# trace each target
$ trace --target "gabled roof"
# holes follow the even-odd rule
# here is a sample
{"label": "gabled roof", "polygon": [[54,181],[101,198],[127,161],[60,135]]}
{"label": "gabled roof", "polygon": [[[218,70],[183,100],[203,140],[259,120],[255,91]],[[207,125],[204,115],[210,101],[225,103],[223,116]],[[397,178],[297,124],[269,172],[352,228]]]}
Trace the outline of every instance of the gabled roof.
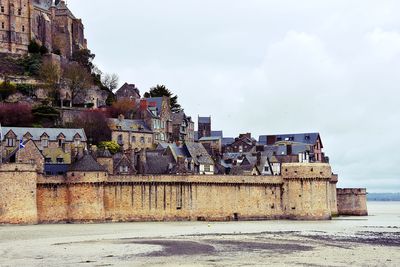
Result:
{"label": "gabled roof", "polygon": [[222,145],[224,146],[229,145],[233,143],[234,143],[235,139],[236,138],[232,138],[228,137],[226,138],[222,138]]}
{"label": "gabled roof", "polygon": [[185,143],[185,147],[186,147],[192,159],[198,164],[214,164],[214,162],[211,157],[208,153],[207,151],[201,143],[200,143],[189,142]]}
{"label": "gabled roof", "polygon": [[58,140],[58,136],[62,133],[65,137],[65,141],[74,142],[74,137],[77,133],[81,137],[81,141],[86,142],[87,140],[86,135],[83,129],[56,128],[39,128],[17,127],[3,127],[3,136],[11,130],[17,135],[17,139],[20,139],[24,137],[26,133],[30,133],[32,137],[31,139],[35,141],[41,140],[41,136],[45,134],[48,136],[50,141],[54,141]]}
{"label": "gabled roof", "polygon": [[97,162],[91,155],[86,152],[82,158],[74,163],[70,166],[69,171],[86,172],[102,172],[107,170]]}
{"label": "gabled roof", "polygon": [[139,97],[140,99],[140,92],[138,88],[136,88],[135,84],[130,84],[126,83],[120,87],[115,93],[117,97],[127,97],[130,95],[136,95],[138,99]]}
{"label": "gabled roof", "polygon": [[146,173],[149,174],[167,174],[171,173],[173,166],[173,165],[169,157],[164,155],[160,155],[157,153],[147,153],[146,156],[146,163],[147,169]]}
{"label": "gabled roof", "polygon": [[162,110],[162,107],[163,97],[153,97],[151,98],[143,98],[147,101],[149,109],[153,108],[152,107],[157,109],[157,114],[159,117]]}

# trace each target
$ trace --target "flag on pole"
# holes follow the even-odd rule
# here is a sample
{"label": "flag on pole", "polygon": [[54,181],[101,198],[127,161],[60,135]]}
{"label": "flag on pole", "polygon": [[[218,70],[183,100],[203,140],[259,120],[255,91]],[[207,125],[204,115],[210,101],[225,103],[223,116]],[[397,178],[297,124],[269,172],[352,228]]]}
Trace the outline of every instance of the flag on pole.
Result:
{"label": "flag on pole", "polygon": [[23,139],[21,138],[19,145],[19,149],[21,149],[25,148],[25,145],[23,143]]}

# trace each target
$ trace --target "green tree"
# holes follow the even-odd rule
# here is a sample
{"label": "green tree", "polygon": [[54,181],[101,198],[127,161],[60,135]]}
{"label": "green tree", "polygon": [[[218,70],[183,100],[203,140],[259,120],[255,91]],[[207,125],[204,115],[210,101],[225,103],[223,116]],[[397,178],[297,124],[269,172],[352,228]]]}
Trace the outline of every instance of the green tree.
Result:
{"label": "green tree", "polygon": [[170,106],[171,110],[173,113],[177,113],[183,110],[181,106],[178,102],[178,97],[177,95],[173,96],[173,93],[164,85],[157,85],[154,87],[150,88],[150,91],[145,93],[144,96],[146,98],[155,97],[159,97],[166,96],[170,98]]}
{"label": "green tree", "polygon": [[102,141],[104,142],[100,142],[98,146],[101,149],[107,149],[111,152],[110,153],[114,154],[120,151],[121,147],[114,141]]}
{"label": "green tree", "polygon": [[95,54],[92,54],[90,50],[86,49],[82,49],[78,51],[75,51],[72,56],[72,61],[74,61],[76,62],[83,67],[91,74],[93,69],[94,69],[93,59],[95,58]]}

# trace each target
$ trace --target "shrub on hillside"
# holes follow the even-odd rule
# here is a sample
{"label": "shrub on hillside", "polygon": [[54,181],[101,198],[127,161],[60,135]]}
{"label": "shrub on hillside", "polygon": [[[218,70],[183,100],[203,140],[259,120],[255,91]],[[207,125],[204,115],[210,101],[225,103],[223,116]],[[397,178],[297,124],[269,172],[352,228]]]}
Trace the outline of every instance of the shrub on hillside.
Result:
{"label": "shrub on hillside", "polygon": [[16,85],[7,81],[5,81],[0,84],[0,94],[1,100],[3,100],[7,98],[9,96],[15,93],[17,89]]}
{"label": "shrub on hillside", "polygon": [[35,41],[37,40],[31,40],[28,46],[28,52],[34,54],[40,53],[41,46]]}
{"label": "shrub on hillside", "polygon": [[81,113],[79,117],[74,120],[75,121],[64,126],[71,128],[84,128],[85,132],[90,144],[98,144],[103,141],[109,141],[111,138],[111,132],[108,126],[107,119],[106,115],[102,111],[96,110],[89,110]]}
{"label": "shrub on hillside", "polygon": [[17,104],[0,103],[0,121],[2,125],[6,126],[23,127],[27,127],[31,126],[33,122],[32,109],[30,105],[28,104],[15,103]]}

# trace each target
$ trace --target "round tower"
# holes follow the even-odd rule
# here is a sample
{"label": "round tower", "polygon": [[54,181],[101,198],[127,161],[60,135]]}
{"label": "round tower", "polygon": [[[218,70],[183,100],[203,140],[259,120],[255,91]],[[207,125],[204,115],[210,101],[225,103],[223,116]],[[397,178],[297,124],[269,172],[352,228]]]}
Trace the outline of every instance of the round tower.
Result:
{"label": "round tower", "polygon": [[107,170],[96,161],[92,156],[85,152],[85,155],[79,160],[72,165],[67,173],[68,193],[69,208],[68,209],[68,217],[71,222],[89,222],[102,221],[105,219],[104,198],[104,183],[107,179]]}

